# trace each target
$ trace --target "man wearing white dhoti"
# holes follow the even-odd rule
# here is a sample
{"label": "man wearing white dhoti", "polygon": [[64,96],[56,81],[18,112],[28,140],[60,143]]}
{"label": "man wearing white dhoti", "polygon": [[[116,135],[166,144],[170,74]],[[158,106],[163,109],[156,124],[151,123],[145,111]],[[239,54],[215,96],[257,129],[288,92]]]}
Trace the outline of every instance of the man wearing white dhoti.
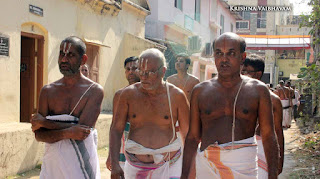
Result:
{"label": "man wearing white dhoti", "polygon": [[284,81],[282,80],[279,81],[280,86],[279,87],[275,92],[280,98],[282,104],[283,110],[283,119],[282,126],[285,128],[290,128],[291,126],[292,117],[291,113],[292,109],[292,94],[289,88],[285,86],[284,85]]}
{"label": "man wearing white dhoti", "polygon": [[38,113],[31,119],[32,126],[36,139],[46,143],[45,148],[45,152],[41,169],[40,178],[49,179],[93,179],[100,178],[100,172],[97,151],[97,132],[94,127],[100,112],[101,104],[103,97],[103,88],[98,84],[83,76],[80,72],[80,66],[85,64],[87,58],[86,51],[86,47],[83,41],[79,37],[72,36],[63,40],[60,46],[59,60],[58,61],[60,71],[64,77],[57,81],[43,87],[40,94]]}
{"label": "man wearing white dhoti", "polygon": [[257,146],[255,138],[255,131],[258,117],[259,121],[261,134],[268,164],[269,178],[277,178],[278,170],[278,157],[279,153],[273,121],[271,99],[268,87],[263,83],[255,79],[240,75],[241,67],[246,57],[245,48],[246,44],[244,39],[233,33],[224,33],[213,42],[213,47],[216,67],[218,71],[218,75],[212,79],[201,83],[194,87],[191,97],[190,128],[186,140],[184,150],[183,169],[181,178],[185,179],[189,176],[192,163],[196,159],[196,172],[197,178],[257,178]]}
{"label": "man wearing white dhoti", "polygon": [[[279,175],[282,171],[284,156],[284,138],[282,126],[282,106],[280,98],[275,94],[271,91],[270,91],[273,110],[273,113],[274,125],[280,150],[279,167],[278,173]],[[265,63],[263,58],[256,54],[249,54],[251,55],[247,56],[244,62],[242,70],[242,74],[250,77],[256,79],[261,80],[262,77],[264,72],[265,67]],[[262,139],[260,135],[260,127],[258,123],[256,131],[256,136],[258,147],[258,179],[267,179],[268,177],[268,170],[267,163],[263,146]]]}
{"label": "man wearing white dhoti", "polygon": [[[112,122],[110,133],[111,174],[111,178],[119,178],[123,177],[132,179],[137,178],[148,178],[160,179],[179,178],[181,174],[182,154],[181,148],[182,146],[181,140],[176,136],[175,125],[178,120],[180,129],[179,131],[183,139],[184,139],[188,130],[189,122],[189,105],[186,97],[182,90],[169,83],[166,83],[162,80],[166,70],[166,66],[165,58],[162,52],[157,49],[148,49],[140,54],[138,70],[141,82],[136,83],[123,89],[119,99],[117,110],[115,114],[115,118]],[[118,163],[121,137],[127,120],[130,122],[130,132],[125,147],[126,163],[123,171]]]}

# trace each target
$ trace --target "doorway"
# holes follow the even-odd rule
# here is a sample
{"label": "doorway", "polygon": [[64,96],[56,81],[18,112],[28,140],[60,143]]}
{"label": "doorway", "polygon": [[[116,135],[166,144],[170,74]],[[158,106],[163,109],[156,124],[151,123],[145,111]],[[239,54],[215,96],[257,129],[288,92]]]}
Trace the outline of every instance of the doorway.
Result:
{"label": "doorway", "polygon": [[21,58],[20,69],[20,122],[29,122],[32,115],[37,112],[38,102],[40,91],[43,85],[43,54],[44,38],[43,36],[27,33],[21,32]]}

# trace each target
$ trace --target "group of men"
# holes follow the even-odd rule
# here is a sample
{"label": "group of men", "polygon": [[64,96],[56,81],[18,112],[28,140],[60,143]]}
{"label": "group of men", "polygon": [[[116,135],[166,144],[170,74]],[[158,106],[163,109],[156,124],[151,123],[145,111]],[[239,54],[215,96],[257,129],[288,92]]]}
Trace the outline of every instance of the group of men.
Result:
{"label": "group of men", "polygon": [[[163,80],[166,70],[166,64],[164,54],[157,49],[148,49],[142,52],[139,57],[131,57],[125,60],[124,67],[129,86],[123,88],[116,92],[113,102],[113,117],[110,129],[109,156],[106,164],[111,173],[111,178],[195,178],[232,178],[276,178],[282,170],[283,158],[282,108],[280,99],[268,89],[266,85],[259,80],[263,76],[264,62],[260,57],[252,55],[247,57],[245,50],[246,46],[244,39],[233,33],[224,33],[213,42],[213,47],[215,62],[218,72],[217,76],[209,80],[200,83],[198,79],[187,72],[191,61],[185,53],[178,56],[175,66],[178,73]],[[99,178],[99,165],[97,161],[97,136],[94,127],[99,114],[103,97],[103,90],[101,86],[82,75],[79,69],[86,63],[85,44],[78,37],[69,37],[60,44],[59,67],[64,78],[43,87],[40,95],[39,112],[31,120],[33,130],[38,141],[46,142],[46,150],[41,171],[41,178]]]}

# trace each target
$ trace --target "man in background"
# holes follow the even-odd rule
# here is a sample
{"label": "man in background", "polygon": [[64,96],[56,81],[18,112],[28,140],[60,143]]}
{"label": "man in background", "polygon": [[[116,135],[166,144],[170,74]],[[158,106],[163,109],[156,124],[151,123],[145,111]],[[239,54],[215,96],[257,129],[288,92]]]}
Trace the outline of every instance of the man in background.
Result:
{"label": "man in background", "polygon": [[189,101],[190,101],[191,95],[192,90],[194,86],[200,82],[197,77],[196,77],[192,75],[187,72],[191,62],[191,59],[186,55],[188,54],[179,54],[177,57],[177,59],[175,65],[175,69],[176,69],[178,73],[170,76],[167,79],[168,82],[173,84],[179,88],[183,90]]}
{"label": "man in background", "polygon": [[[280,148],[279,169],[278,173],[279,175],[282,171],[284,158],[284,138],[282,126],[282,106],[280,98],[270,90],[271,97],[273,108],[273,114],[274,124],[278,142]],[[255,54],[250,54],[252,55],[247,56],[244,62],[244,65],[241,73],[255,79],[261,80],[262,77],[264,72],[265,67],[265,63],[263,58]],[[260,132],[260,128],[259,123],[256,130],[256,136],[258,144],[258,178],[261,179],[267,179],[268,177],[268,169],[261,137]]]}
{"label": "man in background", "polygon": [[[131,85],[135,83],[140,81],[140,79],[138,73],[138,62],[139,58],[134,56],[130,57],[128,57],[124,62],[125,75],[129,85]],[[119,163],[122,169],[124,169],[124,165],[126,160],[124,153],[124,146],[126,139],[127,139],[130,127],[130,123],[128,122],[127,121],[121,141],[121,146],[120,150]],[[118,105],[119,98],[124,88],[122,88],[115,93],[113,100],[113,116],[112,120],[115,120],[114,115],[117,109]],[[109,152],[107,160],[106,165],[109,170],[111,170],[111,166],[110,149]]]}

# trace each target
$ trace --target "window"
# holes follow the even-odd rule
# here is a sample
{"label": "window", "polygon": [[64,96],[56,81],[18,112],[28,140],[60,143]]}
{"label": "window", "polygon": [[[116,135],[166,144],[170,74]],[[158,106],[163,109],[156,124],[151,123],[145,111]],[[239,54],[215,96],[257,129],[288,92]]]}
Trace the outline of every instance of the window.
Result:
{"label": "window", "polygon": [[233,24],[231,22],[231,29],[230,29],[232,33],[233,31]]}
{"label": "window", "polygon": [[200,0],[195,0],[195,20],[199,22],[200,24]]}
{"label": "window", "polygon": [[249,29],[249,21],[237,21],[236,24],[236,29]]}
{"label": "window", "polygon": [[244,20],[250,20],[250,11],[240,11],[239,14],[243,19]]}
{"label": "window", "polygon": [[182,12],[182,0],[175,0],[175,7],[181,10]]}
{"label": "window", "polygon": [[258,13],[257,24],[257,28],[266,28],[266,12],[265,11],[261,11],[259,12]]}
{"label": "window", "polygon": [[220,30],[220,34],[223,34],[225,30],[224,29],[224,17],[222,14],[220,17],[220,23],[221,29]]}

